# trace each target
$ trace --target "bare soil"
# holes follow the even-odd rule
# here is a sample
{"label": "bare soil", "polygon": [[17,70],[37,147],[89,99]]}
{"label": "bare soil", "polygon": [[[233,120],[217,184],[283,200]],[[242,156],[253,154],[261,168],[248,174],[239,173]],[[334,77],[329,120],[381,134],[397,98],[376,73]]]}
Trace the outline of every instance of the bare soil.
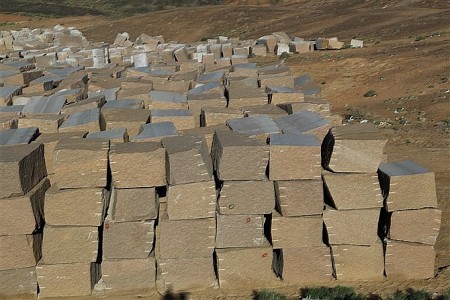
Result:
{"label": "bare soil", "polygon": [[[279,1],[283,4],[270,5],[270,1],[230,1],[227,5],[176,9],[121,19],[112,19],[90,16],[37,20],[0,14],[0,22],[7,21],[16,22],[16,27],[39,27],[59,24],[78,27],[90,40],[112,42],[118,32],[129,32],[133,39],[142,32],[152,35],[162,34],[168,40],[187,42],[197,41],[204,37],[226,35],[231,37],[252,38],[279,31],[305,38],[330,37],[335,36],[348,43],[352,37],[364,40],[366,46],[361,49],[346,49],[291,55],[284,63],[292,67],[295,75],[310,74],[321,87],[323,96],[332,103],[334,112],[343,116],[352,115],[379,124],[389,138],[387,152],[389,161],[412,159],[435,172],[439,206],[443,210],[441,230],[436,246],[436,277],[428,280],[404,281],[386,280],[382,282],[338,282],[332,283],[352,286],[359,292],[384,296],[391,295],[398,289],[413,288],[426,290],[430,292],[442,292],[450,286],[450,116],[450,46],[450,2],[445,0],[379,0],[375,1],[353,0],[319,0]],[[222,292],[203,292],[192,294],[199,299],[229,298],[233,299],[248,298],[250,294],[244,291]],[[301,286],[279,288],[281,292],[293,297],[298,297]],[[261,64],[279,60],[276,56],[253,59]],[[363,97],[368,90],[375,90],[377,95],[373,97]],[[120,299],[127,299],[147,296],[128,295]]]}

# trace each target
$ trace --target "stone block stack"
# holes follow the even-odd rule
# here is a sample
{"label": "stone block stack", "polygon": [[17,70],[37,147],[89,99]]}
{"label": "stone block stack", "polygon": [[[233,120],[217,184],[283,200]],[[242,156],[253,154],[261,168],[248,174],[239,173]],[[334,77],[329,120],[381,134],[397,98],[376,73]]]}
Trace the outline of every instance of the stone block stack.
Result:
{"label": "stone block stack", "polygon": [[267,179],[266,172],[269,159],[269,147],[262,141],[236,131],[217,130],[213,138],[212,154],[215,171],[221,187],[218,203],[216,243],[217,268],[220,287],[226,289],[240,287],[248,289],[278,284],[272,269],[273,253],[272,247],[266,237],[267,228],[274,205],[274,189],[273,182]]}
{"label": "stone block stack", "polygon": [[103,227],[102,268],[102,283],[106,295],[125,293],[134,290],[145,290],[154,289],[155,285],[156,268],[154,252],[155,224],[158,214],[158,196],[156,189],[160,186],[166,186],[166,164],[165,151],[157,142],[146,142],[138,143],[137,142],[111,144],[110,162],[112,177],[112,194],[107,216]]}
{"label": "stone block stack", "polygon": [[167,173],[167,203],[161,204],[157,230],[157,241],[156,254],[158,266],[158,286],[161,291],[173,290],[179,291],[213,287],[217,285],[213,258],[216,227],[215,211],[216,205],[216,189],[213,174],[213,167],[204,137],[196,135],[188,135],[176,137],[167,137],[162,139],[162,143],[167,153],[168,162]]}
{"label": "stone block stack", "polygon": [[55,181],[46,194],[45,208],[46,222],[42,247],[42,258],[36,268],[38,277],[40,296],[45,297],[86,296],[90,295],[94,284],[98,281],[100,275],[101,243],[101,229],[110,197],[108,185],[109,179],[108,168],[109,142],[75,138],[66,138],[61,140],[55,145],[54,152]]}
{"label": "stone block stack", "polygon": [[435,253],[434,246],[439,233],[441,218],[441,212],[437,207],[437,200],[435,184],[435,174],[413,161],[399,161],[380,164],[378,172],[385,202],[384,209],[384,232],[386,236],[385,267],[386,277],[396,279],[426,279],[434,276]]}
{"label": "stone block stack", "polygon": [[322,147],[322,165],[327,170],[323,174],[326,207],[323,214],[326,231],[327,240],[332,250],[336,279],[345,281],[360,280],[382,280],[384,271],[383,244],[378,235],[379,221],[383,200],[376,170],[383,159],[384,147],[387,141],[375,127],[363,124],[361,125],[350,125],[331,129],[325,138]]}
{"label": "stone block stack", "polygon": [[37,295],[37,284],[36,265],[41,257],[42,231],[44,224],[44,212],[43,214],[45,192],[50,186],[45,166],[44,151],[44,145],[35,144],[0,146],[0,199],[0,210],[1,214],[0,223],[0,297],[8,297],[20,295]]}
{"label": "stone block stack", "polygon": [[330,256],[330,250],[323,242],[322,236],[323,224],[322,216],[323,206],[323,197],[320,158],[320,143],[314,136],[294,133],[270,134],[270,143],[269,178],[275,182],[276,206],[272,216],[271,233],[272,244],[275,251],[274,267],[278,275],[288,284],[299,284],[311,282],[324,282],[332,280],[332,264]]}

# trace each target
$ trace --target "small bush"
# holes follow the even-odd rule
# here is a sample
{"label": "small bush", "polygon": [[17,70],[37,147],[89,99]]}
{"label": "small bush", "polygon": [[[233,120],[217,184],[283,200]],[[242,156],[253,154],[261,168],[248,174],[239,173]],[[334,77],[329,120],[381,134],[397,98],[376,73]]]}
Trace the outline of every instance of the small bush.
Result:
{"label": "small bush", "polygon": [[339,285],[333,288],[319,287],[309,289],[302,291],[302,296],[303,298],[307,297],[311,299],[316,299],[345,300],[363,300],[367,298],[361,294],[357,294],[352,288],[348,287],[340,286]]}
{"label": "small bush", "polygon": [[364,95],[364,97],[373,97],[377,95],[377,94],[376,90],[370,89],[372,90],[367,91]]}
{"label": "small bush", "polygon": [[263,291],[256,292],[254,293],[253,298],[255,300],[285,300],[287,299],[285,295],[273,291],[267,290],[261,290]]}
{"label": "small bush", "polygon": [[417,291],[410,288],[405,291],[398,291],[394,294],[393,298],[388,298],[388,300],[431,300],[433,296],[429,293],[425,291],[421,290]]}
{"label": "small bush", "polygon": [[285,52],[284,52],[280,55],[280,59],[286,59],[290,57],[289,53]]}

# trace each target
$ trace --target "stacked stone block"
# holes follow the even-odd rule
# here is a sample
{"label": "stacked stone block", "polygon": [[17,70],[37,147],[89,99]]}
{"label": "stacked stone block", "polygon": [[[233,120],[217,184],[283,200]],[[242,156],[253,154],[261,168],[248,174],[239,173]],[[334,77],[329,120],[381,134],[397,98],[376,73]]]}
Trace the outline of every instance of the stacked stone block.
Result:
{"label": "stacked stone block", "polygon": [[337,280],[349,281],[354,280],[383,280],[384,270],[383,244],[379,236],[379,222],[383,199],[376,171],[383,158],[384,148],[387,141],[375,127],[366,125],[347,125],[349,126],[332,128],[325,138],[322,147],[322,164],[326,170],[323,173],[326,207],[323,214],[328,242],[331,246],[334,264],[335,274]]}
{"label": "stacked stone block", "polygon": [[104,219],[110,196],[108,188],[108,166],[109,142],[72,138],[66,138],[59,141],[53,150],[55,167],[55,181],[47,192],[46,197],[45,213],[47,217],[42,246],[42,258],[36,268],[38,277],[40,296],[45,297],[86,296],[90,295],[93,287],[100,277],[100,262],[101,254],[100,250],[101,238],[100,230]]}
{"label": "stacked stone block", "polygon": [[212,163],[204,137],[200,135],[187,135],[176,137],[167,137],[162,139],[162,143],[167,153],[168,164],[167,169],[167,204],[161,205],[157,231],[157,240],[158,284],[161,291],[173,290],[178,291],[212,287],[217,285],[213,258],[216,224],[215,214],[216,202],[216,191]]}
{"label": "stacked stone block", "polygon": [[385,269],[387,278],[404,279],[426,279],[434,276],[435,254],[434,246],[439,233],[441,218],[441,211],[437,207],[437,201],[435,183],[435,174],[413,161],[400,161],[381,164],[378,171],[384,199],[384,219],[385,223],[384,232],[386,236]]}
{"label": "stacked stone block", "polygon": [[0,297],[9,297],[19,295],[37,295],[37,284],[36,265],[41,257],[42,235],[42,229],[44,225],[44,215],[43,211],[45,192],[50,186],[45,166],[44,151],[44,146],[38,143],[33,144],[2,146],[0,148],[0,196],[0,211],[2,215],[0,219]]}
{"label": "stacked stone block", "polygon": [[310,282],[324,282],[332,280],[332,265],[330,255],[330,250],[323,242],[322,234],[323,226],[322,214],[323,206],[323,197],[320,161],[320,143],[314,136],[292,133],[270,135],[270,145],[269,178],[275,181],[276,197],[276,209],[272,216],[271,234],[272,244],[276,253],[274,262],[277,273],[288,284],[302,284]]}

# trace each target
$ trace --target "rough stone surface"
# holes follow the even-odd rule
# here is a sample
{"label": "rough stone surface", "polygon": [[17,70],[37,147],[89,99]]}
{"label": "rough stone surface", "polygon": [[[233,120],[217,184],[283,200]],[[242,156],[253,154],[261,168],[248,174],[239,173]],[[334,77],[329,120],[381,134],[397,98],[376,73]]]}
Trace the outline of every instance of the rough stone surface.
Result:
{"label": "rough stone surface", "polygon": [[324,207],[323,184],[321,180],[295,180],[290,181],[275,181],[276,203],[276,210],[284,216],[298,216],[317,215],[322,213]]}
{"label": "rough stone surface", "polygon": [[103,229],[103,258],[107,259],[142,258],[148,258],[153,248],[155,230],[154,232],[155,220],[147,221],[121,222],[114,222],[107,219],[105,222]]}
{"label": "rough stone surface", "polygon": [[54,159],[56,166],[55,173],[57,174],[56,178],[56,182],[59,188],[78,188],[105,187],[107,183],[107,168],[108,162],[109,142],[105,142],[100,140],[94,140],[65,138],[59,141],[54,149]]}
{"label": "rough stone surface", "polygon": [[103,223],[106,211],[106,207],[108,206],[110,197],[110,192],[103,188],[68,189],[63,190],[59,190],[57,186],[53,185],[47,192],[45,195],[45,217],[47,225],[58,226],[99,226]]}
{"label": "rough stone surface", "polygon": [[265,217],[262,215],[225,215],[217,214],[216,248],[247,247],[255,247],[262,246],[265,240],[264,233],[264,227]]}
{"label": "rough stone surface", "polygon": [[332,251],[337,280],[348,281],[380,281],[384,279],[384,255],[383,244],[379,241],[369,246],[347,245],[340,245],[332,246]]}
{"label": "rough stone surface", "polygon": [[162,186],[166,185],[166,158],[165,149],[161,148],[160,144],[155,142],[144,142],[140,143],[123,143],[111,145],[110,162],[114,186],[117,188],[136,188]]}
{"label": "rough stone surface", "polygon": [[323,223],[322,216],[287,217],[284,217],[275,212],[272,216],[271,233],[271,241],[274,249],[305,247],[314,247],[323,245],[322,237]]}
{"label": "rough stone surface", "polygon": [[222,185],[218,202],[218,212],[221,214],[257,214],[255,215],[269,214],[272,212],[275,206],[275,196],[274,185],[272,181],[224,181]]}
{"label": "rough stone surface", "polygon": [[191,183],[169,186],[168,190],[167,207],[168,216],[170,220],[191,219],[208,218],[212,218],[215,216],[216,208],[216,198],[215,181],[201,181],[203,182]]}
{"label": "rough stone surface", "polygon": [[404,280],[415,279],[426,279],[434,277],[435,253],[434,246],[415,243],[399,242],[388,240],[386,245],[385,258],[385,272],[388,279]]}
{"label": "rough stone surface", "polygon": [[0,147],[0,179],[0,198],[4,198],[23,195],[27,193],[47,175],[44,156],[44,145],[35,143],[37,144],[4,146]]}
{"label": "rough stone surface", "polygon": [[373,245],[378,239],[378,225],[380,213],[380,209],[348,210],[335,210],[328,207],[323,211],[323,219],[327,229],[329,243],[332,245],[341,244],[364,245]]}
{"label": "rough stone surface", "polygon": [[48,179],[44,178],[30,191],[26,195],[22,196],[3,199],[0,202],[0,211],[2,212],[2,216],[0,219],[0,236],[9,235],[30,234],[44,226],[44,199],[46,190],[50,187],[50,183]]}
{"label": "rough stone surface", "polygon": [[45,226],[42,247],[42,259],[47,264],[68,264],[82,262],[95,262],[98,257],[99,236],[97,227],[61,227]]}

